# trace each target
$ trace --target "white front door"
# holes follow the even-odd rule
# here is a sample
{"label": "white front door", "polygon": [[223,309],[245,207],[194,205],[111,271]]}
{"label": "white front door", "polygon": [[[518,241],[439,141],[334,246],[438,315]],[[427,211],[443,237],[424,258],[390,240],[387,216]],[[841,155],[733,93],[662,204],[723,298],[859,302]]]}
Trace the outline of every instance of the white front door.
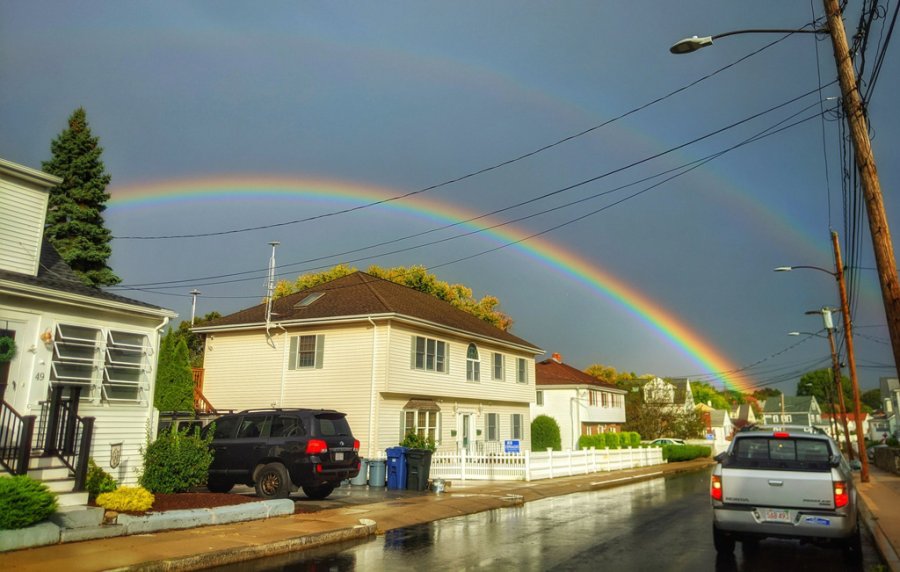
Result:
{"label": "white front door", "polygon": [[460,430],[461,440],[460,438],[461,448],[468,450],[466,452],[472,452],[474,442],[473,437],[474,432],[472,422],[474,416],[470,413],[461,413],[459,417]]}
{"label": "white front door", "polygon": [[[34,363],[35,353],[32,349],[36,338],[37,316],[30,315],[17,312],[8,312],[0,309],[0,330],[7,332],[9,336],[14,338],[16,349],[16,356],[0,372],[5,374],[6,385],[2,398],[20,414],[30,414],[27,410],[27,406],[31,389],[31,374]],[[0,385],[5,380],[0,379]]]}

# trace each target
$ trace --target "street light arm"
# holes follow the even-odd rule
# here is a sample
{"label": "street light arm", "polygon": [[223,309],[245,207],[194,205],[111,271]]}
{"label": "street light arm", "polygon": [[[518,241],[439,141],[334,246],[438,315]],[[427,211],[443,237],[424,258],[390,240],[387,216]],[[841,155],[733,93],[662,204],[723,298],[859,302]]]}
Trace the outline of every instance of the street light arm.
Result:
{"label": "street light arm", "polygon": [[732,31],[710,36],[699,37],[695,36],[681,40],[670,47],[670,52],[674,54],[681,54],[693,52],[705,47],[712,45],[714,40],[728,36],[746,34],[773,33],[791,34],[796,33],[802,33],[823,34],[829,31],[826,27],[816,29],[747,29]]}
{"label": "street light arm", "polygon": [[818,266],[800,265],[795,266],[781,266],[774,269],[775,272],[786,272],[791,271],[795,269],[811,269],[820,271],[828,274],[834,277],[837,277],[837,273]]}

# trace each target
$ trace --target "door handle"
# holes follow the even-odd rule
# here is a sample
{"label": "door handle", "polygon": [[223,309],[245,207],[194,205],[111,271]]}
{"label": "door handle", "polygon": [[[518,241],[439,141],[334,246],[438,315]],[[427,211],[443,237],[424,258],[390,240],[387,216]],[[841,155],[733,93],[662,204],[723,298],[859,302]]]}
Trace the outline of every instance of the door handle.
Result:
{"label": "door handle", "polygon": [[769,480],[768,483],[771,486],[776,486],[778,487],[783,486],[784,482],[780,480]]}

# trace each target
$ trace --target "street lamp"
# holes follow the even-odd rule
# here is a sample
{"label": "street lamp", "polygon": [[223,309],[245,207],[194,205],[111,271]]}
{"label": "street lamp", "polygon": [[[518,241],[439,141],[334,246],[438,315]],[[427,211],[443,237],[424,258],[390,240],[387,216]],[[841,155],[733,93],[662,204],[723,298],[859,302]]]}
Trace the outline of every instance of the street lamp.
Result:
{"label": "street lamp", "polygon": [[[826,384],[824,389],[833,414],[836,410],[833,388]],[[832,414],[829,426],[835,439],[839,442],[839,433],[836,416]],[[794,331],[787,334],[790,336],[796,336],[805,335],[811,337],[826,338],[818,333]]]}
{"label": "street lamp", "polygon": [[715,35],[702,37],[694,36],[680,40],[670,47],[670,52],[674,54],[681,54],[693,52],[703,48],[712,45],[714,40],[724,37],[743,34],[776,33],[788,34],[799,33],[804,33],[823,34],[828,33],[828,29],[822,28],[813,30],[799,29],[749,29],[733,31]]}
{"label": "street lamp", "polygon": [[[857,444],[861,465],[860,479],[864,482],[869,482],[869,467],[864,436],[862,432],[861,415],[861,400],[855,360],[855,355],[852,331],[852,322],[844,274],[844,270],[840,247],[837,233],[832,230],[831,235],[836,270],[833,272],[817,266],[785,266],[777,267],[774,271],[790,271],[794,269],[810,269],[819,271],[833,276],[838,285],[844,329],[844,335],[854,403],[854,413],[857,429]],[[843,393],[840,389],[841,400],[843,400]],[[846,424],[846,408],[844,414]]]}

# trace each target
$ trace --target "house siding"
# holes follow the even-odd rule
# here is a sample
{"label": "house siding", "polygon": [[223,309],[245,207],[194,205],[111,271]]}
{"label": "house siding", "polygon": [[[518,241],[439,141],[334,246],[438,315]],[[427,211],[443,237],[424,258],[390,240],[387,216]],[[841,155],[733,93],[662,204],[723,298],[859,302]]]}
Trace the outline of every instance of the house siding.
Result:
{"label": "house siding", "polygon": [[0,178],[0,269],[36,276],[43,228],[42,227],[48,199],[48,191],[38,188],[34,188],[29,185],[15,184]]}

